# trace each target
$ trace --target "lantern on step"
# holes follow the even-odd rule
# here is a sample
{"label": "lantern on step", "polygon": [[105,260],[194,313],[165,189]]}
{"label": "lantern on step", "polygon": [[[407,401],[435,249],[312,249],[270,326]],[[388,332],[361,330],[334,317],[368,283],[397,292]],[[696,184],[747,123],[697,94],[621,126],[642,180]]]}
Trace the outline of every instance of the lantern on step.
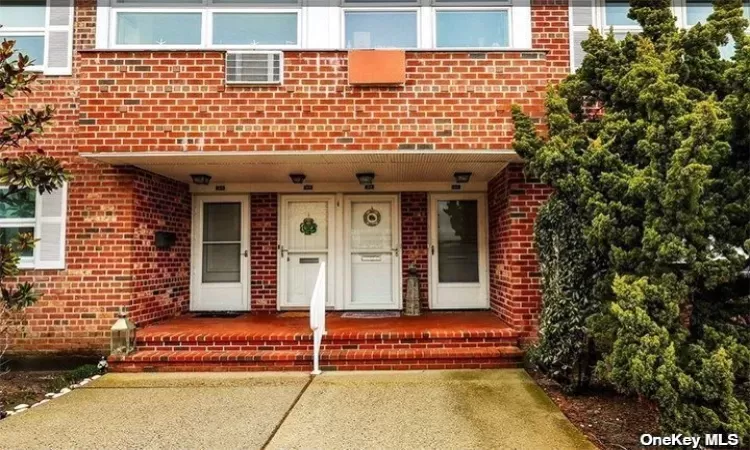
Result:
{"label": "lantern on step", "polygon": [[135,344],[136,326],[129,319],[124,309],[121,306],[117,320],[111,328],[111,354],[123,356],[133,352],[135,349]]}

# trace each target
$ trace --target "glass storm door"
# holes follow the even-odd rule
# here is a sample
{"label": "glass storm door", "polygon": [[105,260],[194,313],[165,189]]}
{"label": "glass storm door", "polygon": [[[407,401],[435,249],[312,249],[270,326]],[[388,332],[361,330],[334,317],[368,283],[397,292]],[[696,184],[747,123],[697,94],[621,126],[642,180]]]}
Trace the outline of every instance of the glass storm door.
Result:
{"label": "glass storm door", "polygon": [[198,197],[196,201],[197,205],[197,213],[193,223],[196,236],[196,245],[194,245],[193,278],[197,289],[190,309],[197,311],[243,311],[249,309],[248,263],[249,257],[248,200],[246,196],[217,196],[215,197]]}
{"label": "glass storm door", "polygon": [[333,273],[332,252],[334,248],[334,197],[327,195],[299,195],[282,197],[282,208],[280,220],[280,245],[279,249],[280,267],[280,307],[286,309],[308,309],[321,263],[326,261],[328,274],[327,305],[333,307],[333,292],[331,278]]}
{"label": "glass storm door", "polygon": [[435,194],[431,196],[430,239],[430,269],[431,288],[430,301],[432,309],[457,309],[488,308],[487,272],[486,203],[485,194]]}
{"label": "glass storm door", "polygon": [[345,255],[345,309],[352,310],[385,309],[399,309],[401,304],[400,294],[401,290],[400,273],[399,237],[400,223],[398,212],[398,197],[389,195],[359,195],[346,197],[344,236],[346,248]]}

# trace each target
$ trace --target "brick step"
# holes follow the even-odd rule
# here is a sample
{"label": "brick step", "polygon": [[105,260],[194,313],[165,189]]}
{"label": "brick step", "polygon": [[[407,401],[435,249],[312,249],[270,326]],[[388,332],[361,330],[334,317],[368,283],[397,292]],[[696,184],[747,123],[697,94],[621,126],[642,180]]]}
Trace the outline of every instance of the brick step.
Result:
{"label": "brick step", "polygon": [[[518,367],[524,352],[517,347],[503,346],[486,348],[455,348],[388,350],[330,350],[321,352],[321,367],[325,370],[403,370]],[[229,351],[223,352],[201,351],[139,351],[124,358],[110,358],[110,367],[114,372],[175,371],[282,371],[295,370],[304,371],[312,369],[312,351]]]}
{"label": "brick step", "polygon": [[[324,337],[323,348],[330,350],[376,350],[418,348],[488,347],[517,345],[518,335],[514,330],[498,329],[499,330],[431,332],[405,332],[329,333]],[[179,335],[151,334],[137,337],[137,349],[145,351],[250,351],[256,350],[265,351],[297,351],[312,350],[312,334],[249,334],[237,335],[217,334]]]}

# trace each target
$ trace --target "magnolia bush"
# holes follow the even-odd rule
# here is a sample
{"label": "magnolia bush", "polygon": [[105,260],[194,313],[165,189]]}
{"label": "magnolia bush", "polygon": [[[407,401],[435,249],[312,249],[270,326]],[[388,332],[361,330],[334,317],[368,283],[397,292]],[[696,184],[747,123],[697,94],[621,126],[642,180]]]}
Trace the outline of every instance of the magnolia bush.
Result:
{"label": "magnolia bush", "polygon": [[[571,385],[585,385],[585,368],[593,362],[595,378],[623,392],[652,400],[659,408],[663,431],[684,433],[725,432],[750,438],[749,390],[750,361],[748,317],[750,282],[750,39],[744,34],[749,24],[743,16],[742,0],[716,0],[708,21],[683,31],[676,27],[669,0],[631,0],[630,17],[640,23],[643,31],[620,40],[592,29],[584,47],[587,55],[580,68],[560,84],[550,88],[546,100],[547,130],[542,134],[520,108],[514,108],[515,148],[526,159],[528,172],[556,189],[551,201],[540,213],[535,232],[542,266],[544,306],[536,358],[541,367]],[[720,48],[735,45],[733,59],[721,59]]]}
{"label": "magnolia bush", "polygon": [[[48,106],[41,110],[30,109],[16,115],[7,111],[3,113],[3,127],[0,131],[0,150],[3,154],[0,160],[0,212],[6,213],[29,204],[22,200],[37,192],[41,194],[60,188],[70,176],[57,159],[45,155],[41,149],[28,153],[22,153],[24,147],[33,142],[34,137],[42,133],[45,125],[52,120],[54,110]],[[35,246],[34,237],[28,233],[21,233],[12,237],[2,236],[4,230],[0,229],[0,364],[3,355],[8,348],[12,337],[23,329],[23,310],[37,301],[39,295],[30,283],[13,281],[19,272],[20,255]],[[26,68],[32,63],[28,57],[14,50],[14,40],[4,40],[0,46],[0,101],[6,101],[17,95],[27,95],[32,92],[31,86],[36,79],[36,74],[27,72]]]}

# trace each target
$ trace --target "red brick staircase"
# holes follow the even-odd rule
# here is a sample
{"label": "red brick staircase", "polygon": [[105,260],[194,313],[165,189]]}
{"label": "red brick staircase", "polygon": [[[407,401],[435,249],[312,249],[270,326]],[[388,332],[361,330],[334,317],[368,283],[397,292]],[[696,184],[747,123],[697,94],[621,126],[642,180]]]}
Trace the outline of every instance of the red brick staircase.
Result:
{"label": "red brick staircase", "polygon": [[[400,330],[392,325],[383,331],[364,330],[352,332],[350,326],[343,328],[329,327],[328,334],[324,337],[321,352],[321,369],[326,370],[402,370],[518,367],[524,354],[518,347],[518,333],[498,320],[495,326],[476,326],[454,329],[413,330],[413,325]],[[278,331],[235,332],[233,326],[223,330],[189,332],[176,330],[165,332],[156,327],[147,327],[137,336],[137,352],[122,358],[110,357],[110,365],[114,371],[125,372],[164,371],[267,371],[312,370],[312,337],[310,332]]]}

